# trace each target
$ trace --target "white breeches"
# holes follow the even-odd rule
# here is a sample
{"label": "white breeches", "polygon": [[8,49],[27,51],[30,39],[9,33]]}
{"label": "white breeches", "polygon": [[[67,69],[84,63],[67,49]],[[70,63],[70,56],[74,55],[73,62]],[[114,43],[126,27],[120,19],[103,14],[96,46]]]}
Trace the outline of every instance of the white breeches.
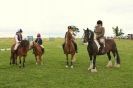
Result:
{"label": "white breeches", "polygon": [[20,44],[21,43],[16,43],[14,47],[14,50],[18,50],[17,49]]}
{"label": "white breeches", "polygon": [[43,45],[39,45],[43,48],[45,47]]}

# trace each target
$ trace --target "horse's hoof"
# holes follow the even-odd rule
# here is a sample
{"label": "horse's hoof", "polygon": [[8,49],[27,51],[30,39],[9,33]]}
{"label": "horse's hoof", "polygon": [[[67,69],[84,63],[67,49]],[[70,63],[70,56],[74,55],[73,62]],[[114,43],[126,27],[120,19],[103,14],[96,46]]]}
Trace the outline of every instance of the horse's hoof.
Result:
{"label": "horse's hoof", "polygon": [[67,68],[68,68],[68,65],[64,66]]}
{"label": "horse's hoof", "polygon": [[119,68],[120,68],[120,64],[115,64],[114,67]]}
{"label": "horse's hoof", "polygon": [[93,65],[89,65],[91,66],[87,69],[90,70],[93,68]]}
{"label": "horse's hoof", "polygon": [[112,61],[109,61],[107,65],[105,66],[110,68],[113,67],[112,62]]}
{"label": "horse's hoof", "polygon": [[91,70],[93,68],[89,67],[88,70]]}
{"label": "horse's hoof", "polygon": [[95,67],[95,69],[91,69],[91,73],[92,71],[93,73],[98,71],[97,70]]}
{"label": "horse's hoof", "polygon": [[71,67],[73,70],[73,65]]}

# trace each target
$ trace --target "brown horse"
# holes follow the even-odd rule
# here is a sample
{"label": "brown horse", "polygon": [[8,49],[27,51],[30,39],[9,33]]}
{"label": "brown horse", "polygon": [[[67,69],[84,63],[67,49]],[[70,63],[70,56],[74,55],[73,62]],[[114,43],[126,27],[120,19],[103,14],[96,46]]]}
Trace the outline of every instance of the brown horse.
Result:
{"label": "brown horse", "polygon": [[21,44],[19,45],[17,50],[14,52],[14,48],[15,44],[14,43],[11,47],[11,51],[10,64],[17,64],[17,59],[19,56],[19,67],[21,67],[21,59],[23,56],[23,68],[25,66],[24,63],[25,63],[25,59],[27,55],[27,53],[29,49],[29,41],[25,40],[23,40],[19,43]]}
{"label": "brown horse", "polygon": [[68,31],[66,35],[65,44],[64,49],[66,56],[67,64],[66,62],[66,67],[67,69],[69,64],[68,59],[68,55],[71,54],[71,68],[73,68],[73,63],[75,59],[75,57],[74,57],[76,52],[74,46],[72,34]]}
{"label": "brown horse", "polygon": [[36,64],[43,64],[42,55],[43,57],[44,51],[43,52],[42,47],[40,45],[33,41],[34,42],[31,42],[30,46],[33,50],[33,52],[35,56],[36,60]]}
{"label": "brown horse", "polygon": [[[93,32],[87,28],[87,30],[84,30],[84,43],[88,42],[88,44],[87,48],[90,59],[90,67],[87,69],[92,71],[90,72],[97,72],[96,67],[96,56],[99,55],[100,55],[99,52],[98,47],[95,41],[94,40],[94,32]],[[107,54],[109,61],[107,65],[107,67],[112,67],[112,64],[110,52],[112,52],[113,55],[115,59],[115,67],[120,67],[120,59],[117,49],[115,41],[112,39],[105,39],[105,50]]]}

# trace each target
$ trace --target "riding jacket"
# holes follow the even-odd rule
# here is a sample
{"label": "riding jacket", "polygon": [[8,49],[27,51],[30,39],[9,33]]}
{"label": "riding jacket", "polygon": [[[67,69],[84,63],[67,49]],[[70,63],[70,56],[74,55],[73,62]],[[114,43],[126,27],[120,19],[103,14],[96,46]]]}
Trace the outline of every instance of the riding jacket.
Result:
{"label": "riding jacket", "polygon": [[38,37],[39,38],[36,38],[35,42],[39,44],[40,45],[42,45],[42,38]]}
{"label": "riding jacket", "polygon": [[100,26],[96,26],[94,32],[96,35],[97,40],[98,39],[102,37],[104,37],[105,31],[104,27]]}

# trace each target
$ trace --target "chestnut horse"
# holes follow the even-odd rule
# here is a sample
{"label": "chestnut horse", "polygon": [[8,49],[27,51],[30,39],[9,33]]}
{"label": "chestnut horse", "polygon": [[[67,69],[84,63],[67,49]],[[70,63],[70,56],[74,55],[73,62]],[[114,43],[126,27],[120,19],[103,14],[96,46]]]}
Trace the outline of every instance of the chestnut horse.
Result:
{"label": "chestnut horse", "polygon": [[[87,30],[84,30],[84,43],[88,42],[88,44],[87,48],[90,59],[90,67],[87,69],[92,71],[90,72],[97,72],[96,67],[96,56],[99,55],[100,55],[99,52],[98,47],[95,40],[94,39],[94,32],[90,30],[87,28]],[[107,67],[112,67],[112,64],[110,52],[112,52],[113,55],[115,59],[115,67],[120,67],[120,59],[117,48],[115,41],[112,39],[105,39],[105,50],[107,54],[109,61],[107,65]]]}
{"label": "chestnut horse", "polygon": [[68,59],[68,55],[71,54],[71,66],[70,64],[71,68],[73,68],[73,64],[75,57],[74,57],[76,52],[75,49],[74,45],[73,40],[72,34],[68,31],[66,35],[65,42],[64,50],[66,55],[66,61],[67,59],[66,66],[67,69],[69,64]]}
{"label": "chestnut horse", "polygon": [[32,43],[31,41],[30,48],[34,49],[33,50],[33,52],[35,56],[36,60],[36,64],[43,64],[43,60],[41,59],[44,57],[42,57],[44,53],[44,51],[43,51],[41,46],[35,42],[33,41]]}
{"label": "chestnut horse", "polygon": [[29,41],[27,40],[23,40],[19,43],[21,44],[19,45],[17,50],[14,52],[14,48],[15,44],[14,43],[11,47],[11,51],[10,64],[17,64],[17,59],[19,56],[19,67],[21,67],[21,59],[23,56],[23,68],[25,66],[24,63],[25,63],[25,59],[27,55],[27,53],[29,49]]}

